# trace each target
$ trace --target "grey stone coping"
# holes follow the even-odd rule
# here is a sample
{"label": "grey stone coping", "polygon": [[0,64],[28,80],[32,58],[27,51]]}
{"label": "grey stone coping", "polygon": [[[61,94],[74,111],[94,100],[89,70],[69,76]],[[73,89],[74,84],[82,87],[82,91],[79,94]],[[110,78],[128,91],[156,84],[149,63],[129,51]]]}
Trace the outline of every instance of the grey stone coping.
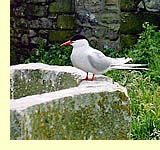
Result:
{"label": "grey stone coping", "polygon": [[[88,140],[101,139],[129,139],[131,118],[130,115],[130,101],[126,89],[118,84],[113,82],[111,79],[101,75],[96,77],[95,81],[81,81],[81,79],[85,77],[86,74],[82,71],[70,66],[51,66],[39,63],[35,64],[29,64],[13,66],[11,68],[11,77],[15,85],[11,89],[15,92],[17,89],[17,97],[21,98],[11,99],[10,106],[10,125],[11,129],[10,136],[11,140]],[[64,79],[68,80],[71,78],[71,82],[69,82],[68,87],[63,86],[52,91],[48,90],[40,92],[34,92],[40,88],[31,88],[24,90],[18,90],[19,87],[22,89],[30,84],[34,87],[34,84],[39,81],[38,78],[42,79],[49,71],[51,74],[55,74],[55,80],[57,76],[59,80]],[[24,80],[24,74],[27,75],[25,79],[30,80],[31,75],[34,71],[34,79],[36,82],[31,82]],[[19,77],[14,78],[15,75],[21,75],[20,72],[24,73],[23,77],[17,78]],[[47,88],[48,84],[42,84],[44,89]],[[29,89],[31,93],[22,95],[21,92],[27,93]],[[57,75],[61,73],[61,78]],[[24,86],[19,86],[21,83]],[[75,82],[74,86],[71,84]],[[62,82],[67,83],[65,80]],[[50,76],[51,79],[54,76]],[[51,80],[48,77],[47,80]]]}

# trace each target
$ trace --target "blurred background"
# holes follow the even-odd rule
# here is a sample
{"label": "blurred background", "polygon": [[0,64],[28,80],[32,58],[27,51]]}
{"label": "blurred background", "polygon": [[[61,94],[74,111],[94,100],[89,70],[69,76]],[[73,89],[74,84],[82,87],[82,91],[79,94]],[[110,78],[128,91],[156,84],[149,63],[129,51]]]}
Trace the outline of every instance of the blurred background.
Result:
{"label": "blurred background", "polygon": [[43,41],[44,46],[47,51],[52,44],[59,44],[71,38],[74,34],[79,33],[86,36],[89,40],[91,45],[96,48],[103,51],[103,49],[113,49],[120,52],[123,48],[128,47],[136,43],[139,33],[143,32],[142,24],[145,22],[149,22],[160,27],[160,0],[86,0],[88,1],[82,0],[10,0],[10,25],[11,47],[11,65],[15,64],[24,63],[26,59],[30,57],[36,49],[40,46],[39,40]]}

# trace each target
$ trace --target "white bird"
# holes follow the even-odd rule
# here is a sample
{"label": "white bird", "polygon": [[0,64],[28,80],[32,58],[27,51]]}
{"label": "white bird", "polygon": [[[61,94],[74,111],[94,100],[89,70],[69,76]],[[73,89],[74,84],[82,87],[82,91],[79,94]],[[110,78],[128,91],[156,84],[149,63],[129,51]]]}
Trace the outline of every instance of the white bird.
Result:
{"label": "white bird", "polygon": [[[95,80],[94,79],[95,74],[102,74],[108,71],[108,70],[119,69],[129,69],[127,70],[136,69],[136,70],[140,69],[149,70],[146,68],[134,68],[137,67],[146,66],[146,64],[125,64],[128,62],[133,59],[129,58],[113,58],[105,56],[102,52],[93,48],[89,46],[89,43],[86,37],[78,34],[78,35],[73,36],[70,40],[62,44],[61,45],[61,46],[65,46],[72,45],[73,47],[72,53],[70,59],[71,57],[71,59],[73,66],[86,72],[87,74],[86,78],[83,80],[91,81]],[[88,72],[93,73],[93,75],[91,79],[88,78]]]}

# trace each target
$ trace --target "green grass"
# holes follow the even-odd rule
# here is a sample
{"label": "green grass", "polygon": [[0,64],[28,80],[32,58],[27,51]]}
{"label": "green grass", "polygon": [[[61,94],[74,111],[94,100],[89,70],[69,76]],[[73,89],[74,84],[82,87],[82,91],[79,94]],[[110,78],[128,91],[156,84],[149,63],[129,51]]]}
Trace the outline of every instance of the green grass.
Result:
{"label": "green grass", "polygon": [[127,88],[129,97],[130,97],[131,103],[131,111],[132,117],[131,130],[131,134],[130,138],[133,139],[137,140],[137,139],[141,140],[150,139],[159,139],[160,133],[160,86],[156,83],[152,81],[150,77],[145,77],[141,72],[133,71],[132,72],[119,70],[113,70],[115,71],[110,71],[106,73],[106,75],[112,77],[114,80]]}
{"label": "green grass", "polygon": [[131,112],[132,116],[131,129],[131,134],[130,139],[138,140],[155,139],[160,139],[160,33],[155,26],[151,26],[146,22],[143,26],[145,32],[141,33],[139,38],[137,44],[128,49],[124,49],[121,53],[117,54],[113,54],[116,52],[110,52],[109,55],[113,57],[117,57],[117,56],[121,57],[124,56],[133,58],[133,63],[143,63],[148,64],[149,71],[128,71],[116,70],[107,72],[105,75],[112,77],[116,81],[127,88],[128,92],[131,102]]}

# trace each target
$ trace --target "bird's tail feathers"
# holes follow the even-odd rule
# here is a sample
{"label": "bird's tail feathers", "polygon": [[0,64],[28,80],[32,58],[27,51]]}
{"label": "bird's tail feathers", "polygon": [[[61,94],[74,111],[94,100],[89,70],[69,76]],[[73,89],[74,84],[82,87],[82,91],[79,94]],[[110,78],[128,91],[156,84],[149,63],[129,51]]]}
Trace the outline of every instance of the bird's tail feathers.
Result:
{"label": "bird's tail feathers", "polygon": [[126,58],[122,57],[124,58],[112,58],[112,63],[113,65],[117,65],[124,64],[132,60],[132,58]]}
{"label": "bird's tail feathers", "polygon": [[112,65],[114,66],[118,66],[131,67],[140,67],[147,66],[147,64],[121,64],[117,65]]}
{"label": "bird's tail feathers", "polygon": [[117,69],[121,69],[119,70],[123,69],[122,70],[124,69],[129,70],[148,70],[148,68],[135,68],[138,66],[145,66],[147,65],[139,64],[126,64],[122,65],[117,65],[111,66],[110,70],[111,69],[112,70]]}
{"label": "bird's tail feathers", "polygon": [[[128,62],[132,60],[132,58],[126,58],[122,57],[124,58],[114,58],[112,59],[112,63],[110,68],[111,70],[116,69],[120,69],[135,70],[148,70],[148,68],[145,68],[143,67],[148,65],[146,64],[125,64]],[[135,68],[138,67],[140,68]]]}

